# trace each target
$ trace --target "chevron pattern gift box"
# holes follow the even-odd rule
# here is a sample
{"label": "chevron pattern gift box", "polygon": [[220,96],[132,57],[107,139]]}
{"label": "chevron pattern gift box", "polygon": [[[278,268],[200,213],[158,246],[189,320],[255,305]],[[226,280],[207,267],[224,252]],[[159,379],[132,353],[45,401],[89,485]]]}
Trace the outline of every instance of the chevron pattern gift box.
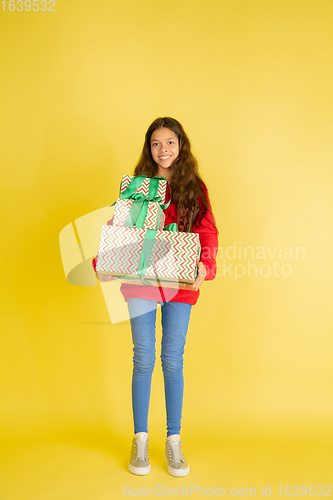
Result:
{"label": "chevron pattern gift box", "polygon": [[[125,199],[117,198],[115,206],[115,210],[113,218],[113,226],[128,226],[133,227],[135,224],[131,217],[131,209],[133,205],[134,200],[130,199]],[[146,214],[143,226],[148,229],[160,229],[164,227],[165,217],[163,212],[159,203],[155,202],[148,201],[147,204],[147,214]]]}
{"label": "chevron pattern gift box", "polygon": [[143,283],[139,278],[126,277],[122,277],[118,279],[120,282],[135,285],[143,285],[148,284],[152,286],[167,288],[176,288],[183,289],[194,290],[192,284],[193,283],[189,283],[175,282],[169,282],[162,279],[156,278],[150,280],[148,278],[147,283]]}
{"label": "chevron pattern gift box", "polygon": [[[150,186],[151,186],[151,179],[147,177],[139,176],[143,179],[140,186],[136,190],[137,193],[141,193],[143,195],[148,199]],[[163,178],[159,178],[157,194],[161,199],[161,203],[165,203],[166,193],[167,181]],[[120,188],[120,194],[121,196],[135,178],[136,177],[131,175],[123,175]]]}
{"label": "chevron pattern gift box", "polygon": [[101,235],[99,249],[97,257],[96,269],[99,273],[116,276],[127,282],[134,279],[136,284],[140,283],[156,286],[167,286],[179,288],[183,285],[190,285],[195,281],[200,254],[200,243],[198,234],[185,232],[118,226],[103,225]]}
{"label": "chevron pattern gift box", "polygon": [[156,177],[150,178],[143,175],[138,176],[124,175],[122,178],[119,197],[113,205],[115,205],[114,219],[113,224],[119,226],[125,226],[152,229],[159,229],[164,227],[164,215],[163,210],[169,206],[170,202],[165,203],[167,182],[164,177]]}

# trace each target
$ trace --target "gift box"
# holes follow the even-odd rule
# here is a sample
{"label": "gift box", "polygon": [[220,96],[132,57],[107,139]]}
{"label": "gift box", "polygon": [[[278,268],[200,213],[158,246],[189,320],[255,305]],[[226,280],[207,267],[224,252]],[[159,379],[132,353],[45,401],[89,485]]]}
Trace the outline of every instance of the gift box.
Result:
{"label": "gift box", "polygon": [[[165,220],[164,214],[159,203],[145,200],[122,199],[118,198],[115,205],[115,210],[113,218],[113,226],[127,226],[132,227],[137,225],[137,221],[140,220],[140,213],[143,214],[144,219],[143,224],[139,223],[145,228],[150,229],[163,229]],[[147,206],[145,207],[142,206],[143,201]],[[143,213],[144,208],[147,210]]]}
{"label": "gift box", "polygon": [[135,191],[145,196],[146,199],[151,199],[150,195],[154,190],[156,194],[160,199],[160,203],[165,204],[167,182],[165,178],[159,177],[151,178],[143,176],[139,176],[123,175],[120,188],[120,195],[122,195],[134,180],[135,186]]}
{"label": "gift box", "polygon": [[162,280],[157,278],[152,280],[148,279],[148,283],[143,283],[139,278],[125,277],[119,277],[118,279],[120,282],[129,284],[134,285],[146,285],[148,284],[155,287],[171,288],[175,288],[191,290],[195,290],[197,289],[193,288],[192,283],[188,284],[179,282],[169,282],[165,280]]}
{"label": "gift box", "polygon": [[164,230],[156,230],[132,227],[103,225],[102,228],[99,249],[97,257],[96,269],[99,273],[124,278],[125,283],[132,279],[136,283],[140,282],[146,285],[178,287],[191,284],[195,281],[200,254],[200,243],[198,233],[193,233]]}

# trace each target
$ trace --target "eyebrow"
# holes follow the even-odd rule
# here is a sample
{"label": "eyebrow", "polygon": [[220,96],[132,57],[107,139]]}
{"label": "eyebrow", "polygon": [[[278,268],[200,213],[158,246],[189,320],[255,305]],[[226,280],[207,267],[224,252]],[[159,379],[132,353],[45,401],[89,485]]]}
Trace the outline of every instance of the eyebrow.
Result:
{"label": "eyebrow", "polygon": [[[177,138],[171,137],[170,137],[165,140],[174,140]],[[157,141],[158,143],[159,139],[152,139],[151,142]]]}

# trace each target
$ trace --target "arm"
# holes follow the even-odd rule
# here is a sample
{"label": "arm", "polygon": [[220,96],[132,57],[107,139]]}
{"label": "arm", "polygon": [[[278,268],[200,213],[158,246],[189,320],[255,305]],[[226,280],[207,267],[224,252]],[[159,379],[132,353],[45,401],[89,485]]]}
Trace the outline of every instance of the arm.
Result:
{"label": "arm", "polygon": [[204,190],[208,204],[208,209],[205,215],[201,220],[200,224],[195,224],[192,231],[199,234],[201,249],[200,261],[198,267],[198,276],[195,282],[196,287],[200,286],[204,280],[213,280],[216,276],[216,271],[217,267],[216,262],[216,256],[218,249],[218,231],[216,227],[215,221],[210,202],[206,186],[203,184]]}

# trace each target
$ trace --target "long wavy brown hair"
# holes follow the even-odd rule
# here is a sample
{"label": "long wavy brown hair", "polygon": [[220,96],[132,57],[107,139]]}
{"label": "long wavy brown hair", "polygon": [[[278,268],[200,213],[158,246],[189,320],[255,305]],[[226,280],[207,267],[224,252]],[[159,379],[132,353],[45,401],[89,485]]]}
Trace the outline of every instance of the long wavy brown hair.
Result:
{"label": "long wavy brown hair", "polygon": [[179,142],[179,156],[170,167],[172,175],[171,187],[172,197],[172,202],[176,203],[178,218],[177,222],[179,231],[184,231],[191,232],[194,224],[200,224],[202,217],[206,214],[208,207],[207,201],[202,184],[203,182],[198,172],[198,163],[191,151],[191,145],[189,139],[180,123],[172,117],[162,117],[154,120],[149,127],[145,136],[145,140],[142,152],[134,171],[134,175],[145,175],[151,178],[157,175],[158,166],[152,157],[151,150],[151,137],[154,131],[163,127],[170,129],[177,135]]}

